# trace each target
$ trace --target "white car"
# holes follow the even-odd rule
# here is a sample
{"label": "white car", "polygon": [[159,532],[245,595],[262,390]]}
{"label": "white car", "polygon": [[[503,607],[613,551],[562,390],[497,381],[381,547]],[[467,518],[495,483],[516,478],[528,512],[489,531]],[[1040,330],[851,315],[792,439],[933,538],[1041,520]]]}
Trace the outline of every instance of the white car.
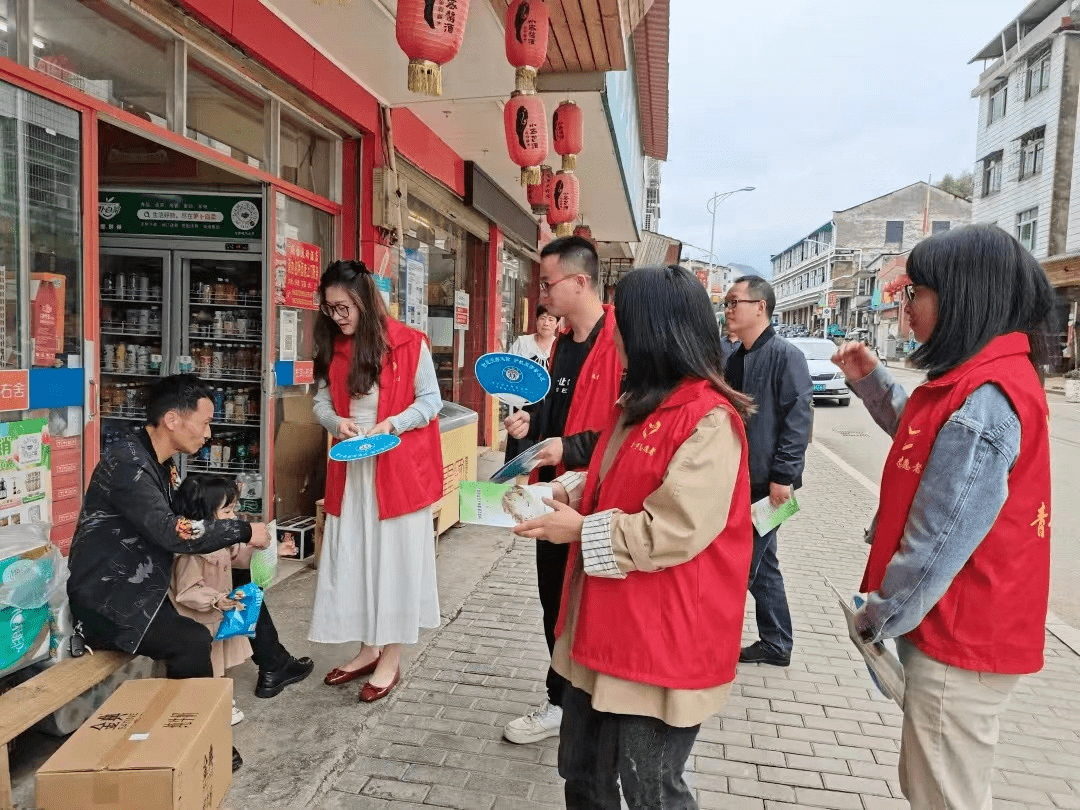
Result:
{"label": "white car", "polygon": [[813,385],[813,398],[815,402],[822,399],[835,399],[841,406],[849,406],[851,395],[842,372],[830,361],[838,346],[832,341],[821,338],[792,338],[788,341],[800,350],[806,357]]}

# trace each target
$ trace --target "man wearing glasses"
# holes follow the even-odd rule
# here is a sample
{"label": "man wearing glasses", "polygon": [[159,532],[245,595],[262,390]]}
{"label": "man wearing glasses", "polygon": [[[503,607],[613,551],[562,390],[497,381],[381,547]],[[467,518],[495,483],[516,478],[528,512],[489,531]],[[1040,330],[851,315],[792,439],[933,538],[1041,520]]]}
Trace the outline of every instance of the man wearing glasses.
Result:
{"label": "man wearing glasses", "polygon": [[[553,240],[541,251],[540,275],[540,301],[555,318],[565,318],[569,330],[557,335],[550,357],[551,390],[531,414],[521,410],[504,421],[510,436],[535,440],[555,439],[537,458],[542,465],[530,480],[548,483],[567,470],[579,470],[587,467],[600,432],[606,425],[618,396],[623,372],[613,338],[615,323],[613,308],[602,304],[599,291],[599,261],[594,245],[579,236]],[[536,558],[538,587],[549,654],[553,650],[569,546],[536,540]],[[508,723],[503,732],[508,741],[522,745],[558,735],[562,716],[562,692],[567,681],[549,666],[547,678],[548,698],[535,710]]]}
{"label": "man wearing glasses", "polygon": [[[746,423],[752,503],[767,497],[775,507],[791,499],[794,488],[799,488],[811,426],[812,384],[805,356],[794,345],[776,336],[770,322],[776,299],[771,284],[758,276],[744,276],[737,279],[725,296],[724,306],[729,330],[740,338],[741,345],[726,362],[725,374],[731,386],[753,397],[757,410]],[[748,589],[755,600],[759,640],[741,651],[740,662],[789,666],[793,643],[792,624],[783,579],[778,565],[776,529],[762,536],[755,531]]]}

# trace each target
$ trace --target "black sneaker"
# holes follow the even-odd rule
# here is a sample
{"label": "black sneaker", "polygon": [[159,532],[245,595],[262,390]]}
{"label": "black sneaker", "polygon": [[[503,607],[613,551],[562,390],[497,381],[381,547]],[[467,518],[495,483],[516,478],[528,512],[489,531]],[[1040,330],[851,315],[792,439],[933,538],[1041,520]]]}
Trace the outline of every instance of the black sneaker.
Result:
{"label": "black sneaker", "polygon": [[790,665],[790,654],[782,654],[774,652],[759,640],[753,644],[740,650],[739,663],[746,663],[767,664],[780,667],[786,667]]}
{"label": "black sneaker", "polygon": [[304,680],[312,672],[314,664],[311,658],[305,657],[300,658],[290,657],[289,661],[282,667],[276,670],[260,670],[255,693],[256,697],[263,698],[270,698],[276,696],[287,686]]}
{"label": "black sneaker", "polygon": [[241,756],[234,746],[232,749],[232,771],[235,772],[243,765],[243,761]]}

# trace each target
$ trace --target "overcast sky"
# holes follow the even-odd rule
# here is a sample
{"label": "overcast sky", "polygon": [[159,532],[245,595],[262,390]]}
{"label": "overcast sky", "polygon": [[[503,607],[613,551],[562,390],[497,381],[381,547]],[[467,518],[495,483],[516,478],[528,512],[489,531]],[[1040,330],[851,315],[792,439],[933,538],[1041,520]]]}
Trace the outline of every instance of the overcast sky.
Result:
{"label": "overcast sky", "polygon": [[[773,0],[769,2],[721,2],[717,0],[673,0],[671,4],[669,161],[663,167],[660,232],[706,249],[710,246],[710,218],[705,203],[715,193],[752,185],[757,190],[733,195],[718,205],[714,247],[718,261],[748,264],[768,273],[770,258],[830,219],[831,214],[916,181],[973,168],[977,102],[969,97],[983,64],[966,62],[1020,13],[1027,0],[909,0],[899,4],[860,0]],[[698,258],[702,254],[684,247],[684,256]]]}

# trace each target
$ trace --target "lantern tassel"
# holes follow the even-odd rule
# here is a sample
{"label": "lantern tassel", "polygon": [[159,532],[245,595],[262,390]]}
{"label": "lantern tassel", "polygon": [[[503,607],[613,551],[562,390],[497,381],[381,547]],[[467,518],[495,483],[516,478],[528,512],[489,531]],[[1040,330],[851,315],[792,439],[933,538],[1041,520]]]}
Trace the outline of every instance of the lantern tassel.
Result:
{"label": "lantern tassel", "polygon": [[520,175],[521,179],[521,185],[525,186],[537,184],[541,182],[542,178],[541,170],[539,166],[529,166],[527,167],[522,167]]}
{"label": "lantern tassel", "polygon": [[515,69],[515,91],[525,94],[534,94],[536,91],[537,70],[530,66],[522,66]]}
{"label": "lantern tassel", "polygon": [[413,92],[425,95],[439,97],[442,93],[441,68],[437,63],[421,59],[414,59],[409,61],[408,70],[408,89]]}
{"label": "lantern tassel", "polygon": [[556,226],[555,235],[559,238],[572,236],[573,234],[574,227],[573,223],[561,223]]}
{"label": "lantern tassel", "polygon": [[577,154],[567,154],[562,156],[562,171],[572,172],[576,169],[577,163]]}

